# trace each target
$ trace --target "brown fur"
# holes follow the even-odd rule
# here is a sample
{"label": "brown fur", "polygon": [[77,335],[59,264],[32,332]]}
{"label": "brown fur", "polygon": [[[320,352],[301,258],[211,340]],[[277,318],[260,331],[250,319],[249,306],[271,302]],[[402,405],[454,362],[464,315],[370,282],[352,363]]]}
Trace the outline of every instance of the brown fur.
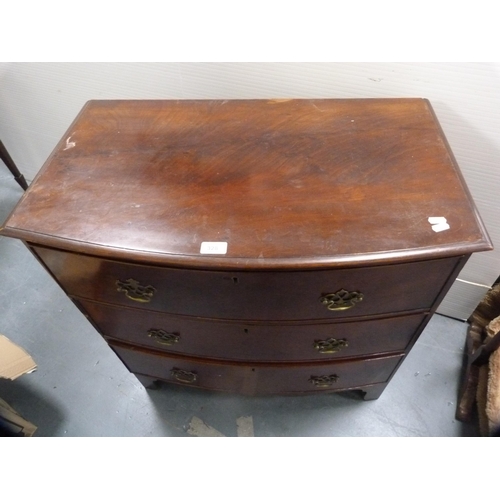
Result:
{"label": "brown fur", "polygon": [[[463,421],[470,420],[474,399],[477,404],[480,432],[482,436],[488,436],[500,432],[500,348],[491,354],[487,363],[482,366],[469,365],[462,386],[462,390],[457,409],[457,418]],[[490,340],[496,335],[500,335],[500,285],[495,285],[485,296],[471,316],[468,321],[470,325],[467,334],[467,357],[471,356],[479,347]]]}
{"label": "brown fur", "polygon": [[[487,396],[485,406],[485,413],[488,420],[489,434],[496,433],[500,427],[500,352],[498,349],[490,355],[488,365],[489,366],[488,381]],[[500,316],[496,316],[485,328],[486,335],[488,339],[492,338],[500,332]]]}

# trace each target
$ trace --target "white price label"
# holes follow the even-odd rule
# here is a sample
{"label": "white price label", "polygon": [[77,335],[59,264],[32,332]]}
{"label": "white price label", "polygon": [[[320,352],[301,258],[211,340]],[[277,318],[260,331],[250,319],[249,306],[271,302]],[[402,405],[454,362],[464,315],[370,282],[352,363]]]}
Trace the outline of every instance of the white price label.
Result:
{"label": "white price label", "polygon": [[428,221],[431,225],[432,230],[435,232],[440,232],[445,230],[450,229],[450,225],[447,223],[447,219],[444,217],[428,217]]}
{"label": "white price label", "polygon": [[227,249],[228,243],[226,242],[202,242],[200,249],[200,254],[206,254],[223,255],[227,253]]}

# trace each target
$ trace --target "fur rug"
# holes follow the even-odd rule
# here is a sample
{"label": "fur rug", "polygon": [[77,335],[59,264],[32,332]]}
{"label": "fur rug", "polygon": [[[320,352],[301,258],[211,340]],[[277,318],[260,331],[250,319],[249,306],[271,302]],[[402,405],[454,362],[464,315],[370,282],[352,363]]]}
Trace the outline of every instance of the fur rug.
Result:
{"label": "fur rug", "polygon": [[477,350],[495,338],[495,345],[499,345],[500,335],[500,285],[496,285],[489,291],[468,320],[470,325],[468,332],[467,345],[467,369],[457,410],[457,419],[466,421],[470,419],[474,405],[477,404],[480,432],[482,436],[500,436],[500,347],[495,350],[481,362],[474,364],[470,364],[470,359]]}
{"label": "fur rug", "polygon": [[[484,429],[483,435],[497,435],[500,429],[500,349],[497,349],[490,355],[488,363],[481,368],[487,368],[487,384],[486,399],[484,409],[488,427]],[[488,340],[492,339],[495,335],[500,334],[500,315],[489,323],[486,328],[486,336]]]}

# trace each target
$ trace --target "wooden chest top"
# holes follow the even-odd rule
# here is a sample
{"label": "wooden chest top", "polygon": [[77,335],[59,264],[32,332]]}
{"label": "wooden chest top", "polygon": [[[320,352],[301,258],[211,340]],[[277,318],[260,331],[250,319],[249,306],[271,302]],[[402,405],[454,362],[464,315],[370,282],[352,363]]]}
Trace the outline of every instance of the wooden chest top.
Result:
{"label": "wooden chest top", "polygon": [[[491,249],[491,245],[429,102],[423,99],[176,101],[89,101],[65,134],[3,228],[3,234],[34,243],[99,256],[175,266],[214,268],[286,269],[375,264],[463,254]],[[211,255],[199,252],[203,242],[227,242],[227,253]],[[449,228],[435,232],[428,217],[444,217]]]}

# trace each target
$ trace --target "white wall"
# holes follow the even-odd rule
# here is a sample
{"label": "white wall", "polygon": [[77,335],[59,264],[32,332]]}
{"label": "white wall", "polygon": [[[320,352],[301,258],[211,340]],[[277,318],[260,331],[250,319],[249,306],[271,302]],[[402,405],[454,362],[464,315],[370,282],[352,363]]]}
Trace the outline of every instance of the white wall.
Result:
{"label": "white wall", "polygon": [[[320,97],[343,98],[366,97],[426,97],[431,101],[494,243],[496,251],[473,255],[459,279],[488,286],[500,275],[500,192],[498,180],[500,176],[500,63],[0,63],[0,137],[27,179],[32,179],[82,106],[88,99],[145,98],[219,98]],[[455,284],[438,312],[466,319],[484,294],[487,288],[461,282]]]}

